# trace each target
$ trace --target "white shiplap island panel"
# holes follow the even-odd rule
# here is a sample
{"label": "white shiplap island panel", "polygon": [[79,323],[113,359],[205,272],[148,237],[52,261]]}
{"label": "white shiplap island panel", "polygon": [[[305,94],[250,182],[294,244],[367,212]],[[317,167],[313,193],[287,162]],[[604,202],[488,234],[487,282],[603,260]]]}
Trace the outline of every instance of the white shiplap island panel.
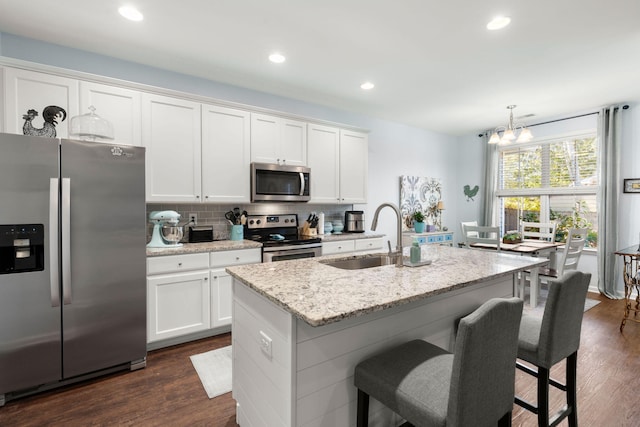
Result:
{"label": "white shiplap island panel", "polygon": [[[388,266],[357,270],[343,270],[323,264],[323,260],[331,257],[232,267],[226,269],[234,278],[233,335],[233,396],[238,401],[237,420],[241,426],[355,426],[356,390],[353,384],[353,369],[358,362],[388,347],[416,338],[422,338],[451,350],[456,320],[471,312],[489,298],[512,296],[514,277],[519,271],[536,267],[547,262],[541,259],[440,246],[423,250],[434,262],[430,265],[416,268]],[[397,425],[401,420],[371,399],[371,425]]]}

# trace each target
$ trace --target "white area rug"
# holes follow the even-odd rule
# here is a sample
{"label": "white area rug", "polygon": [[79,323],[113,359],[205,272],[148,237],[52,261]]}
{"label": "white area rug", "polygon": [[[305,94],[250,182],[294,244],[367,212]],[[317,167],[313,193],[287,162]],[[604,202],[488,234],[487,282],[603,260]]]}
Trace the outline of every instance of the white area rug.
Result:
{"label": "white area rug", "polygon": [[199,354],[190,356],[191,361],[198,375],[209,398],[213,398],[220,395],[231,391],[232,385],[232,346],[227,346],[222,348]]}

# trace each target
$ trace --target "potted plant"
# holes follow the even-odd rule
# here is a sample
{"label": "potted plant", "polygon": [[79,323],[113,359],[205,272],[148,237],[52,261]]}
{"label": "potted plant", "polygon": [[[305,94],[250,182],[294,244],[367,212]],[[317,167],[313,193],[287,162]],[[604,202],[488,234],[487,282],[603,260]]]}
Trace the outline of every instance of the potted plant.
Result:
{"label": "potted plant", "polygon": [[522,241],[522,237],[520,233],[516,230],[511,230],[513,231],[507,231],[505,235],[503,236],[502,241],[503,243],[508,244],[512,244],[521,243]]}
{"label": "potted plant", "polygon": [[417,233],[421,233],[425,231],[424,214],[420,211],[418,210],[413,213],[412,217],[414,221],[414,228]]}

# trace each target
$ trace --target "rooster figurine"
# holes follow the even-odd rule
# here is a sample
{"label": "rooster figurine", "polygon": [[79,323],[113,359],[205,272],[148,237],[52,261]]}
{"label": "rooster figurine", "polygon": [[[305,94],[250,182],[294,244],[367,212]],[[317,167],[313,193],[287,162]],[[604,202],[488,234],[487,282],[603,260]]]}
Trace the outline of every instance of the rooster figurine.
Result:
{"label": "rooster figurine", "polygon": [[44,123],[42,128],[34,128],[31,121],[38,115],[37,111],[32,109],[28,110],[27,114],[23,115],[25,122],[23,126],[23,134],[25,135],[56,138],[56,129],[55,127],[58,123],[57,119],[61,118],[61,122],[65,120],[67,113],[63,108],[56,106],[47,106],[43,111],[43,115]]}

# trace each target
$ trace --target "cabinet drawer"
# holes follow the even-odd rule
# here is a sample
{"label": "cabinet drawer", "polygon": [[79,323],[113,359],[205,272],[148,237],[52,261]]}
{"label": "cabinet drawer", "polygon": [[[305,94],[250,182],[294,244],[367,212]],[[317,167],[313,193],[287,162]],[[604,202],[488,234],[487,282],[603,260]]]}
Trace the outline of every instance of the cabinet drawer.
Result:
{"label": "cabinet drawer", "polygon": [[355,244],[354,240],[342,240],[344,241],[328,242],[323,242],[322,247],[322,254],[327,255],[345,253],[349,253],[355,251]]}
{"label": "cabinet drawer", "polygon": [[209,253],[199,253],[197,254],[173,255],[147,258],[147,275],[163,274],[200,269],[209,269]]}
{"label": "cabinet drawer", "polygon": [[368,239],[359,239],[355,240],[355,251],[361,251],[378,250],[383,248],[383,238],[370,238]]}
{"label": "cabinet drawer", "polygon": [[254,263],[261,263],[261,249],[256,248],[254,249],[250,249],[234,250],[214,252],[210,253],[210,264],[211,268],[222,267]]}

